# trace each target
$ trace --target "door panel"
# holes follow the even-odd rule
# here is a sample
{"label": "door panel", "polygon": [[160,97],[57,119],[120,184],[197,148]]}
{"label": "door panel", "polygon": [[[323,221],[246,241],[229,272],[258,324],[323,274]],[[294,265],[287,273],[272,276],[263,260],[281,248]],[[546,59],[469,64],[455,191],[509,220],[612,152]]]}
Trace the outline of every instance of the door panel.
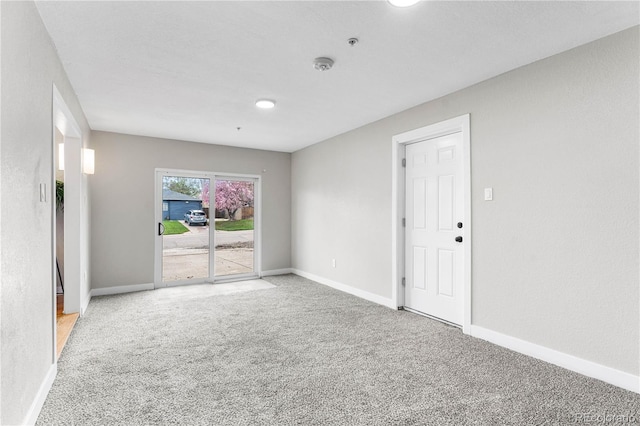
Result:
{"label": "door panel", "polygon": [[426,229],[426,209],[422,207],[426,205],[427,191],[427,182],[425,178],[421,177],[413,180],[414,196],[414,209],[413,224],[415,229]]}
{"label": "door panel", "polygon": [[453,289],[455,284],[454,275],[454,265],[455,251],[440,249],[438,252],[438,295],[443,296],[453,297]]}
{"label": "door panel", "polygon": [[[406,150],[406,206],[405,269],[406,273],[405,302],[406,307],[444,320],[461,326],[463,318],[464,237],[463,230],[457,227],[458,222],[464,222],[464,189],[462,185],[464,169],[462,155],[462,132],[407,145]],[[463,237],[462,242],[455,241],[458,236]]]}
{"label": "door panel", "polygon": [[438,223],[440,231],[453,231],[454,213],[454,204],[455,178],[451,175],[438,176]]}
{"label": "door panel", "polygon": [[411,284],[415,289],[426,290],[426,283],[427,279],[426,275],[427,267],[427,249],[423,247],[419,247],[413,246],[413,272]]}
{"label": "door panel", "polygon": [[215,182],[215,207],[217,228],[215,232],[215,277],[223,277],[227,278],[238,275],[255,274],[255,255],[254,244],[255,238],[254,221],[255,179],[217,178]]}
{"label": "door panel", "polygon": [[[162,238],[162,283],[166,285],[191,281],[196,282],[201,282],[210,278],[210,228],[207,222],[202,223],[203,207],[203,189],[209,186],[209,178],[193,176],[181,176],[163,175],[162,180],[162,199],[163,213],[162,222],[165,228]],[[189,211],[195,214],[188,215]]]}

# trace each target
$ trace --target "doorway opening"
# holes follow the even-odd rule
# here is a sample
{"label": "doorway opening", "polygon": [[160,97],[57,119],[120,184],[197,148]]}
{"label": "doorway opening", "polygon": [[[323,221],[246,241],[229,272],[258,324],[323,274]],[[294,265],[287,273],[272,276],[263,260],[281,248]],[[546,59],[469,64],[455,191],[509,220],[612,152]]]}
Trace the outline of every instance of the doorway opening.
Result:
{"label": "doorway opening", "polygon": [[[67,292],[67,297],[71,301],[65,306],[65,214],[65,199],[64,195],[65,185],[64,156],[64,148],[65,137],[58,127],[54,127],[54,159],[58,159],[54,168],[55,214],[55,264],[56,278],[55,282],[56,324],[55,354],[58,359],[68,339],[79,316],[79,312],[74,310],[72,295],[75,289],[73,281]],[[70,201],[72,208],[74,203]],[[71,265],[75,264],[72,260]]]}
{"label": "doorway opening", "polygon": [[52,119],[52,174],[50,195],[52,214],[52,286],[53,352],[55,363],[78,317],[83,314],[89,302],[88,267],[88,232],[87,181],[82,172],[82,135],[81,130],[56,87],[53,86]]}

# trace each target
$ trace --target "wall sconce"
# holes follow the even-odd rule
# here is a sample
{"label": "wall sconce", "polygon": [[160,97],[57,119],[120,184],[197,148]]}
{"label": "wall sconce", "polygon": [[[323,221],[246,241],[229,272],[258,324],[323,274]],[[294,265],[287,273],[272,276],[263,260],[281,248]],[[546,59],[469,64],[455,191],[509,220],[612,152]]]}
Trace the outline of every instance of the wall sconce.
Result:
{"label": "wall sconce", "polygon": [[58,170],[64,171],[64,145],[65,144],[62,143],[58,144]]}
{"label": "wall sconce", "polygon": [[85,174],[94,174],[95,170],[95,151],[92,149],[82,148],[82,172]]}
{"label": "wall sconce", "polygon": [[[95,170],[95,152],[93,149],[83,148],[82,151],[82,173],[87,174],[94,174]],[[62,144],[58,144],[58,170],[64,171],[64,157],[65,159],[64,151],[64,143],[60,143]]]}

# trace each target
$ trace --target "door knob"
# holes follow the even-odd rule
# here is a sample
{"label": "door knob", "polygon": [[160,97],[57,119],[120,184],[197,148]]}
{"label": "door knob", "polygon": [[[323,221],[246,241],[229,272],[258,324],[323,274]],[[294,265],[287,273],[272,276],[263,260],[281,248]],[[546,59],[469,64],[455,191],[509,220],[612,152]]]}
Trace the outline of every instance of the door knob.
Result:
{"label": "door knob", "polygon": [[460,243],[461,242],[463,241],[463,237],[461,236],[457,236],[456,238],[455,236],[455,241]]}
{"label": "door knob", "polygon": [[457,225],[458,228],[462,228],[463,227],[463,223],[462,222],[458,222]]}

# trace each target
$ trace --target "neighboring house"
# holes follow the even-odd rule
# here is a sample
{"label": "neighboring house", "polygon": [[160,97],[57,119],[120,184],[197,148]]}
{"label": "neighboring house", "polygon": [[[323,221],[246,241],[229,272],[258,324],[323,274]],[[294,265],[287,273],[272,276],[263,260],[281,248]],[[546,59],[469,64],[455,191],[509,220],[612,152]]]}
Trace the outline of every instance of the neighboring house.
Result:
{"label": "neighboring house", "polygon": [[191,196],[166,189],[163,189],[163,202],[162,206],[163,210],[163,219],[168,220],[182,220],[186,212],[190,210],[202,210],[202,200],[196,198]]}

